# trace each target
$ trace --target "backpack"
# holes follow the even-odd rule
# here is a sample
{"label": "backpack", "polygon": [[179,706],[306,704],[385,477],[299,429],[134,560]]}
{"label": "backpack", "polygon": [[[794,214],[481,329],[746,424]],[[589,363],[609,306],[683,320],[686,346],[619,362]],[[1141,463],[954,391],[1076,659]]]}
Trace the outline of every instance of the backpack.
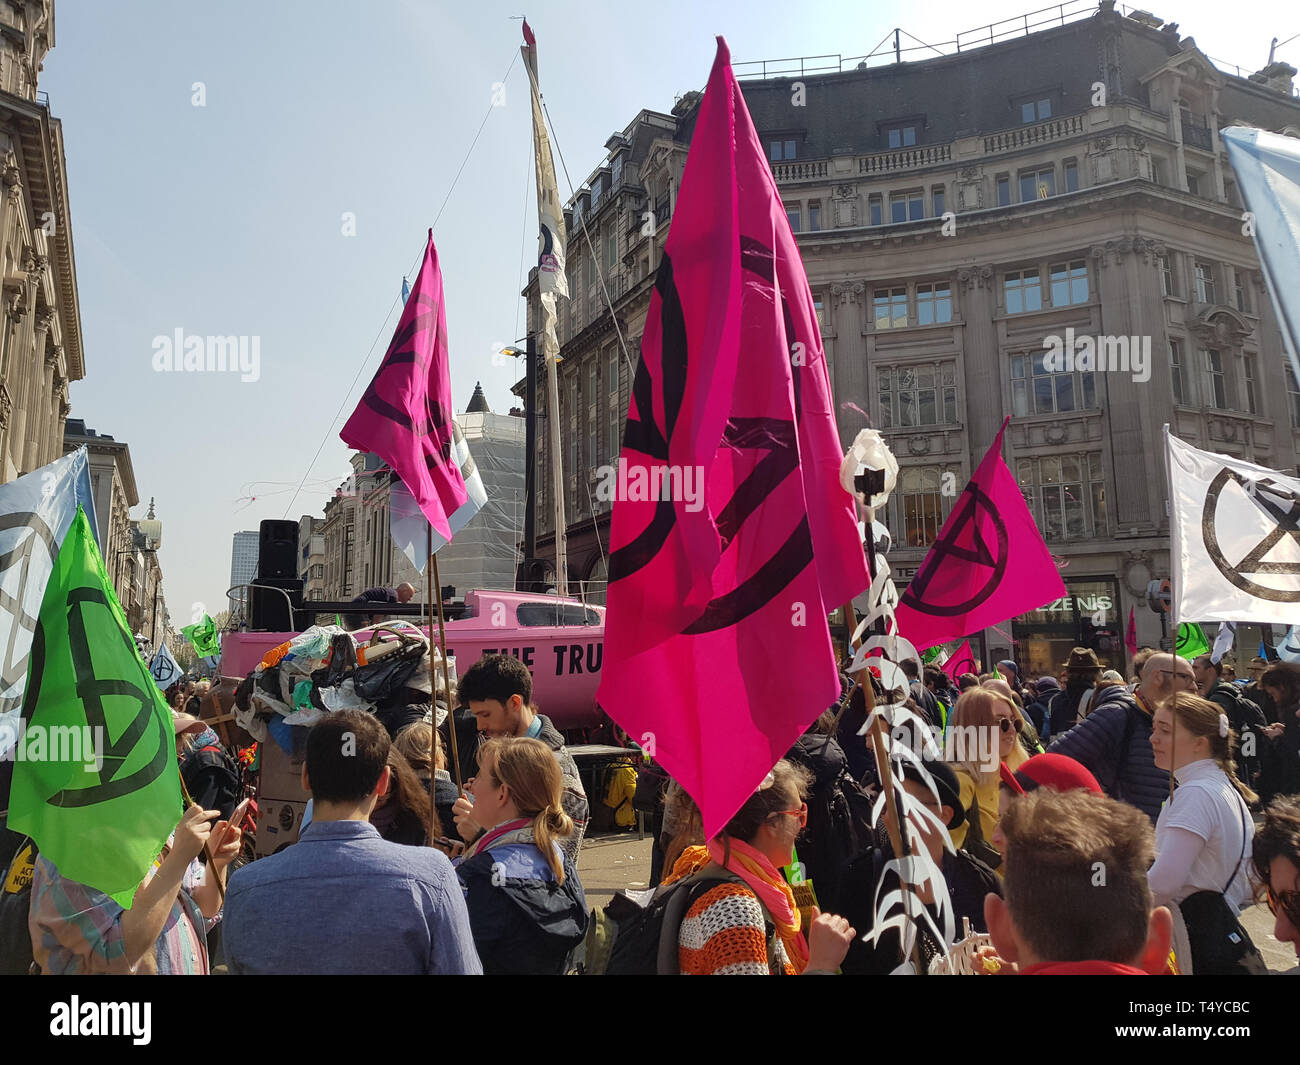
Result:
{"label": "backpack", "polygon": [[234,759],[218,744],[208,744],[203,747],[193,749],[186,757],[181,767],[181,775],[186,788],[193,799],[206,809],[219,809],[223,819],[228,819],[243,796],[244,792],[242,764]]}
{"label": "backpack", "polygon": [[[678,975],[678,935],[686,914],[697,899],[720,883],[744,883],[741,878],[725,870],[712,867],[696,873],[672,885],[642,892],[617,892],[600,916],[593,909],[587,932],[584,973],[597,975]],[[775,926],[764,908],[769,971],[775,966]]]}
{"label": "backpack", "polygon": [[809,794],[807,823],[799,838],[799,860],[803,879],[811,881],[820,898],[832,897],[837,893],[839,880],[846,865],[855,855],[870,847],[875,837],[872,822],[872,800],[866,789],[845,769],[841,769],[833,781]]}
{"label": "backpack", "polygon": [[31,936],[28,923],[35,860],[39,852],[35,842],[30,837],[25,839],[6,870],[0,890],[0,975],[27,975],[31,969],[34,960]]}
{"label": "backpack", "polygon": [[[1252,785],[1260,770],[1262,749],[1266,744],[1261,730],[1267,725],[1267,719],[1258,704],[1244,695],[1238,686],[1221,682],[1210,693],[1210,697],[1223,692],[1229,696],[1232,705],[1225,709],[1231,726],[1237,733],[1239,746],[1237,760],[1240,771],[1239,778],[1248,786]],[[1251,751],[1250,756],[1240,753],[1248,747]]]}

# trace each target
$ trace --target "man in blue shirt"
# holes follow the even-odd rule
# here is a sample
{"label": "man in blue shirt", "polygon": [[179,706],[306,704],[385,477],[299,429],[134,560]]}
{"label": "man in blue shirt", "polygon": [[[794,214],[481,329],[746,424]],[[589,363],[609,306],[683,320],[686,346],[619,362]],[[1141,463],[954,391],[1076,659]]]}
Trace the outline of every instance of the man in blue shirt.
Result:
{"label": "man in blue shirt", "polygon": [[231,878],[225,902],[224,945],[231,974],[482,974],[462,893],[449,859],[434,848],[405,846],[383,840],[367,819],[390,784],[388,733],[373,715],[359,711],[343,711],[328,715],[313,727],[307,738],[303,785],[313,795],[314,819],[295,845],[238,870]]}

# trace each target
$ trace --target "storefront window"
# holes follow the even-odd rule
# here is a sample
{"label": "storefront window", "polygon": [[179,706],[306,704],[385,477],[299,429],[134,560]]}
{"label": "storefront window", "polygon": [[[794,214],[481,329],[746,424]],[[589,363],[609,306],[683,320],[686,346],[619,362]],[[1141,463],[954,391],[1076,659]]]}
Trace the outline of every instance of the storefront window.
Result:
{"label": "storefront window", "polygon": [[1066,582],[1067,595],[1014,619],[1012,626],[1017,643],[1018,657],[1026,676],[1058,676],[1074,647],[1080,646],[1094,649],[1103,667],[1117,669],[1126,676],[1128,667],[1124,646],[1124,626],[1127,618],[1121,618],[1118,581],[1104,580],[1070,580]]}

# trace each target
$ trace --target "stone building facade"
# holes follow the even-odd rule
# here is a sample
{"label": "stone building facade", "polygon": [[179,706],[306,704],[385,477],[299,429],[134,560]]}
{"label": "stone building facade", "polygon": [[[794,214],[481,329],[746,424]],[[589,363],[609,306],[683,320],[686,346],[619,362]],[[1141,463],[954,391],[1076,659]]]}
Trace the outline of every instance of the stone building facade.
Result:
{"label": "stone building facade", "polygon": [[80,380],[85,373],[61,122],[50,115],[48,101],[35,87],[43,58],[54,45],[53,0],[36,0],[28,3],[0,3],[0,207],[0,482],[11,480],[62,455],[64,423],[69,412],[68,382]]}
{"label": "stone building facade", "polygon": [[[1065,25],[930,60],[795,78],[742,80],[742,88],[798,239],[819,312],[843,442],[869,423],[885,433],[903,469],[886,517],[896,544],[889,558],[900,587],[914,574],[960,491],[1008,415],[1004,455],[1066,580],[1067,597],[973,637],[986,662],[1014,655],[1028,671],[1056,672],[1072,645],[1086,644],[1119,669],[1126,665],[1122,636],[1132,608],[1140,644],[1159,643],[1162,623],[1144,602],[1147,581],[1170,575],[1162,425],[1196,446],[1281,469],[1300,468],[1300,386],[1292,379],[1219,130],[1238,123],[1300,136],[1300,108],[1286,63],[1244,78],[1219,71],[1190,38],[1149,15],[1122,16],[1105,0],[1094,13]],[[574,460],[565,459],[569,478],[618,450],[599,405],[613,333],[609,314],[595,315],[584,292],[563,327],[561,414]],[[1054,339],[1091,338],[1124,366],[1104,373],[1052,368],[1044,357]],[[649,295],[632,274],[615,309],[634,354]],[[570,573],[582,576],[584,534],[595,524],[580,486],[571,483]],[[675,153],[686,148],[695,111],[688,105],[659,139]],[[538,488],[539,526],[548,515]],[[581,275],[581,252],[569,260]]]}

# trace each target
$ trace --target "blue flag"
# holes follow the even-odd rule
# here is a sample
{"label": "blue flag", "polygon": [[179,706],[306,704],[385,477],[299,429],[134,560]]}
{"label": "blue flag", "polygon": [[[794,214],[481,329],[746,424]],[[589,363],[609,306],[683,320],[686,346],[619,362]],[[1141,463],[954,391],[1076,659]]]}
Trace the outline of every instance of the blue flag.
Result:
{"label": "blue flag", "polygon": [[410,291],[410,287],[406,278],[404,276],[402,284],[401,296],[403,305],[405,305],[409,297]]}
{"label": "blue flag", "polygon": [[154,656],[150,666],[150,672],[160,690],[164,691],[182,678],[183,671],[164,642]]}
{"label": "blue flag", "polygon": [[17,741],[21,708],[27,683],[28,659],[47,584],[59,549],[81,505],[86,514],[91,534],[98,540],[87,450],[83,447],[58,460],[0,487],[0,757],[4,757]]}

